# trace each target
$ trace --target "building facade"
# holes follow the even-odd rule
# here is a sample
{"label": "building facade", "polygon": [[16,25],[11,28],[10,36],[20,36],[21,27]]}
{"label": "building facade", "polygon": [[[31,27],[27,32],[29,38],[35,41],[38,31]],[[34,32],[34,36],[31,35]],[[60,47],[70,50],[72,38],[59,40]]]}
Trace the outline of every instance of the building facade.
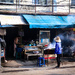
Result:
{"label": "building facade", "polygon": [[[9,28],[7,29],[7,34],[6,34],[6,43],[7,43],[7,49],[6,50],[7,51],[7,54],[9,56],[14,54],[12,54],[13,53],[13,49],[14,47],[13,47],[13,40],[14,40],[14,37],[16,37],[17,34],[18,34],[18,29],[20,31],[22,30],[22,25],[24,25],[23,28],[25,28],[25,29],[23,29],[25,33],[24,33],[25,36],[23,38],[22,40],[24,39],[24,43],[27,42],[27,40],[31,40],[31,39],[34,39],[38,37],[39,33],[38,33],[39,32],[41,26],[43,26],[43,25],[47,25],[43,27],[43,30],[47,30],[47,28],[44,28],[49,25],[50,25],[52,21],[52,23],[54,27],[53,28],[55,28],[56,27],[56,28],[62,27],[63,25],[61,25],[65,23],[65,25],[68,25],[68,24],[70,25],[71,24],[69,20],[67,20],[65,21],[65,19],[64,18],[67,18],[65,17],[64,16],[62,17],[62,16],[51,16],[51,15],[49,15],[50,13],[53,14],[53,13],[58,13],[58,15],[59,15],[60,12],[61,14],[64,13],[65,14],[65,13],[69,13],[67,15],[72,13],[75,13],[75,0],[0,0],[0,13],[2,13],[0,16],[2,16],[2,18],[0,17],[1,19],[0,19],[1,25],[2,25],[2,22],[3,22],[3,24],[5,24],[7,26],[7,25],[9,26],[9,25],[19,25],[18,28]],[[20,18],[21,15],[23,17],[23,14],[40,14],[39,17],[38,17],[38,15],[36,15],[34,16],[34,15],[31,15],[31,16],[30,15],[25,15],[24,20],[26,21],[25,19],[27,19],[28,22],[30,22],[27,24],[27,26],[25,26],[22,21],[19,21],[22,20],[22,18]],[[37,30],[35,28],[34,29],[30,29],[28,28],[28,24],[30,25],[31,24],[31,21],[34,26],[36,24],[37,27],[37,24],[40,24],[40,27],[39,28],[37,28]],[[50,30],[51,32],[50,32],[51,35],[49,36],[52,37],[52,40],[55,37],[57,29],[52,29],[50,30],[50,28],[48,30]],[[16,14],[16,13],[24,13],[20,15],[20,14],[15,17],[18,17],[18,19],[14,17],[14,15],[10,15],[10,14]],[[42,16],[42,14],[44,14],[44,13],[47,14],[47,16],[45,15]],[[18,23],[21,22],[21,24],[16,24],[18,22]],[[57,27],[58,23],[61,24]],[[15,23],[15,24],[12,24],[12,21],[13,21],[13,23]],[[73,21],[70,18],[71,22]],[[16,22],[16,19],[17,19],[18,21]],[[57,23],[57,25],[56,26],[54,26]],[[9,21],[10,21],[10,24],[9,24]],[[32,37],[34,36],[35,38]],[[3,13],[5,13],[5,15]],[[2,18],[4,19],[2,20]],[[38,18],[40,19],[38,20]],[[34,33],[34,31],[36,32]],[[13,35],[15,36],[13,37]],[[61,29],[58,29],[61,30]],[[7,15],[7,14],[9,14]],[[30,16],[28,17],[28,16]],[[35,17],[33,18],[33,17]],[[50,18],[48,19],[48,18]],[[46,21],[46,20],[48,20]],[[42,22],[44,22],[42,23]],[[27,33],[27,32],[29,32]],[[30,35],[30,34],[32,34]],[[8,37],[8,36],[10,36]],[[31,37],[31,39],[30,38]],[[41,15],[41,16],[40,15]],[[27,16],[27,17],[26,16]],[[50,16],[50,17],[49,16]],[[37,18],[36,17],[37,17]],[[69,17],[68,17],[69,18]],[[46,19],[45,19],[46,18]],[[33,20],[32,20],[33,19]],[[73,19],[74,20],[74,19]],[[37,20],[37,21],[36,20]],[[64,21],[65,21],[65,22]],[[66,21],[67,21],[67,22]],[[65,23],[66,22],[66,23]],[[74,22],[75,23],[75,22]],[[34,23],[34,24],[33,23]],[[49,26],[50,27],[50,26]],[[38,31],[38,32],[37,31]],[[59,31],[58,31],[59,32]],[[54,36],[53,35],[54,35]],[[51,38],[50,38],[51,39]],[[0,51],[1,51],[1,50]]]}
{"label": "building facade", "polygon": [[17,12],[16,11],[20,13],[23,13],[21,12],[26,13],[35,13],[33,14],[38,13],[75,13],[75,0],[0,0],[0,3],[4,3],[2,6],[2,4],[0,5],[0,9],[6,10],[10,12],[11,11],[15,12],[13,11]]}

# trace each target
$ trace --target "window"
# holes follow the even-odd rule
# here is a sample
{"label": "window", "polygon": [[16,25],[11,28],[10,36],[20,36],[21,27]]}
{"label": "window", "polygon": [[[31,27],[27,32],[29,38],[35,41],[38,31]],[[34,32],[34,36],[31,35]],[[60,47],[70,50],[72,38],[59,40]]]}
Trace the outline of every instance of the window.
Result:
{"label": "window", "polygon": [[[47,5],[47,1],[49,0],[36,0],[36,4],[38,4]],[[32,3],[35,4],[35,0],[32,0]]]}
{"label": "window", "polygon": [[50,41],[50,31],[48,31],[40,30],[39,33],[39,43],[48,44]]}
{"label": "window", "polygon": [[75,0],[71,0],[71,5],[74,6],[75,6]]}
{"label": "window", "polygon": [[[39,0],[36,0],[36,4],[39,4]],[[32,0],[32,3],[35,4],[35,0]]]}

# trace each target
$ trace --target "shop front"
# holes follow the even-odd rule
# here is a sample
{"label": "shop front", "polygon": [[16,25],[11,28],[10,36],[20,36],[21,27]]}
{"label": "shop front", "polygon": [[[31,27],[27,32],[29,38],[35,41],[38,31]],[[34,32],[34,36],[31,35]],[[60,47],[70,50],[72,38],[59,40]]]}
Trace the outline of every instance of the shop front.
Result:
{"label": "shop front", "polygon": [[8,57],[12,57],[14,52],[14,38],[18,36],[18,30],[20,27],[18,26],[25,25],[27,24],[24,22],[22,17],[20,16],[22,15],[13,15],[9,14],[11,15],[5,14],[0,14],[0,37],[5,40],[6,44],[6,46],[4,50],[1,45],[2,52],[0,53],[2,53],[1,56],[3,60],[7,59]]}
{"label": "shop front", "polygon": [[[69,32],[71,36],[71,32],[73,34],[71,30],[69,29],[71,28],[75,28],[75,15],[68,15],[64,16],[60,15],[61,16],[57,15],[25,15],[27,14],[23,15],[23,16],[29,24],[29,28],[32,29],[39,29],[40,33],[39,31],[39,44],[45,47],[46,46],[50,43],[51,43],[51,47],[50,50],[52,50],[53,49],[54,51],[54,46],[56,46],[52,44],[54,44],[53,41],[54,37],[59,36],[61,37],[62,41],[62,46],[64,46],[64,45],[63,41],[66,40],[62,38],[66,35],[67,39],[66,37],[67,40],[69,37],[67,35],[70,35],[68,34]],[[71,43],[72,44],[73,44],[73,40],[71,39],[70,38]],[[48,53],[49,50],[45,53],[48,54],[49,52]],[[70,45],[68,42],[66,43]],[[69,46],[72,47],[72,46],[73,45]],[[66,53],[65,50],[64,53]],[[54,56],[51,57],[54,58]],[[47,59],[47,54],[46,57]],[[63,35],[60,35],[61,34]]]}
{"label": "shop front", "polygon": [[[19,48],[23,49],[22,52],[23,50],[22,54],[22,58],[25,59],[25,58],[29,59],[29,56],[43,56],[43,51],[46,46],[53,41],[53,38],[59,34],[57,33],[63,32],[63,29],[68,28],[66,29],[73,28],[75,27],[75,16],[60,16],[44,15],[24,15],[20,16],[23,17],[21,20],[23,19],[23,21],[19,21],[19,19],[17,19],[21,17],[18,17],[15,21],[15,19],[11,20],[11,19],[8,15],[8,17],[6,16],[5,18],[10,18],[10,23],[10,25],[9,23],[6,23],[7,25],[4,24],[0,26],[7,26],[8,24],[8,27],[7,27],[3,27],[6,29],[6,36],[4,37],[6,42],[6,58],[10,57],[14,57],[14,48],[14,47],[16,43],[16,47],[15,48]],[[17,41],[14,45],[14,40],[17,36],[18,40]],[[2,19],[1,23],[2,22],[1,24],[5,22]],[[9,27],[9,26],[13,25],[12,26],[14,27]],[[49,53],[44,52],[47,54]],[[15,23],[13,24],[11,24],[11,23]],[[18,57],[17,54],[16,56]],[[46,58],[47,60],[47,55]],[[8,22],[7,20],[6,22]],[[26,22],[23,22],[24,21]]]}

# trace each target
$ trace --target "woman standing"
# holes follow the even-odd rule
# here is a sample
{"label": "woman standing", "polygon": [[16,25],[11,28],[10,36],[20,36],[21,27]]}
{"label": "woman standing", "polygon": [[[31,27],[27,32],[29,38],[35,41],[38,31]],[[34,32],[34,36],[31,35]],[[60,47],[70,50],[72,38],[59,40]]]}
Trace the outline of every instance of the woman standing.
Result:
{"label": "woman standing", "polygon": [[53,39],[56,41],[55,50],[55,54],[57,54],[57,64],[56,68],[59,68],[60,66],[60,57],[62,53],[61,44],[61,40],[59,36],[57,36],[57,37]]}

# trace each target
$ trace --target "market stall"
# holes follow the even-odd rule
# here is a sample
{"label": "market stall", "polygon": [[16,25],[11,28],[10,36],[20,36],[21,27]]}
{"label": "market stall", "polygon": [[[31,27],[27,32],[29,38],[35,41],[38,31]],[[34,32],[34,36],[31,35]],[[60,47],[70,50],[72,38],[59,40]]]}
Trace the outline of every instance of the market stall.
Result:
{"label": "market stall", "polygon": [[28,61],[29,56],[41,56],[39,57],[43,56],[42,50],[40,49],[36,46],[25,46],[24,49],[24,54],[27,58]]}

